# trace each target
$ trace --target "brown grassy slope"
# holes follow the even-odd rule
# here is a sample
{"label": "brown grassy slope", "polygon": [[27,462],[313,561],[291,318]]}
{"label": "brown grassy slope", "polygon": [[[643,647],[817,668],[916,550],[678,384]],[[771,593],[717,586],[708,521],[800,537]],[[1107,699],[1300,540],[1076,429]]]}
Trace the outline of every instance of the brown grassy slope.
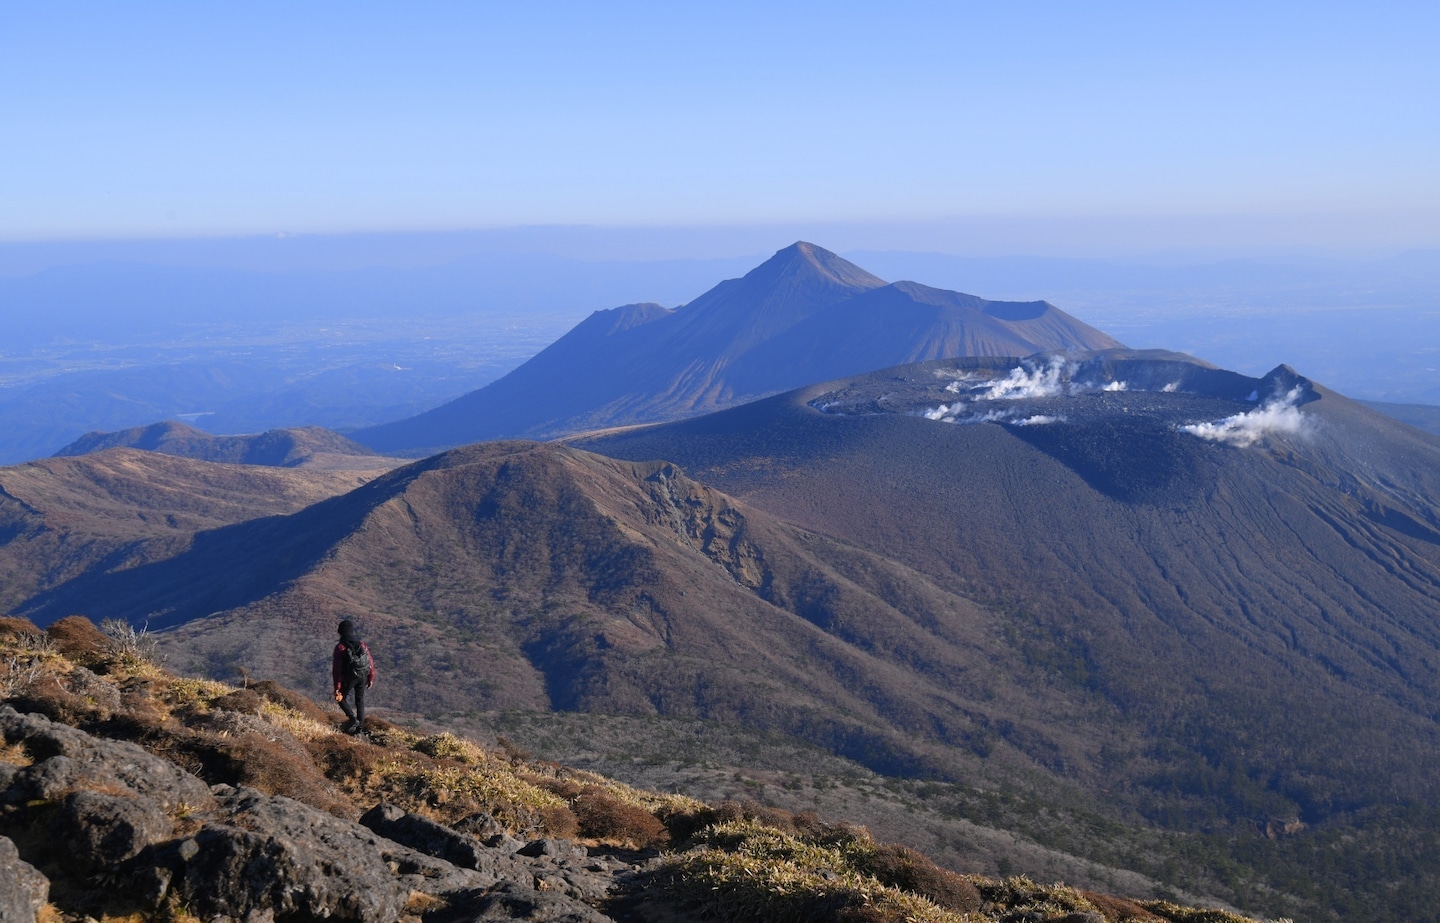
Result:
{"label": "brown grassy slope", "polygon": [[[351,820],[380,799],[464,831],[486,815],[516,835],[581,836],[594,849],[638,849],[643,860],[664,843],[671,848],[629,891],[615,892],[602,908],[629,918],[683,920],[839,919],[880,923],[1015,919],[1020,914],[1091,914],[1085,920],[1245,921],[1224,911],[1201,911],[1157,901],[1139,903],[1056,885],[1042,887],[1021,877],[999,880],[946,871],[912,849],[875,842],[864,829],[807,815],[731,803],[709,806],[681,796],[642,791],[596,775],[483,748],[447,733],[425,735],[379,721],[368,742],[345,737],[306,698],[268,681],[240,688],[177,677],[145,658],[145,636],[102,634],[83,619],[63,619],[43,634],[22,620],[0,618],[0,702],[103,736],[137,742],[213,783],[245,784],[266,793],[286,795]],[[67,872],[66,857],[30,834],[26,819],[45,806],[33,804],[0,808],[0,828],[19,842],[22,857],[39,865],[50,879],[50,902],[41,912],[46,920],[132,918],[125,887],[103,886]],[[19,747],[0,749],[0,761],[19,766],[46,757]],[[158,919],[193,920],[174,907],[160,911]],[[424,920],[428,912],[420,904],[413,915]],[[435,907],[437,920],[450,908]]]}
{"label": "brown grassy slope", "polygon": [[236,666],[319,691],[329,679],[326,664],[336,619],[356,615],[380,660],[387,704],[437,715],[520,707],[684,716],[786,730],[889,771],[953,773],[982,754],[1032,764],[993,730],[1014,725],[1047,748],[1079,754],[1096,746],[1096,735],[1069,730],[1088,713],[1068,696],[1025,688],[997,666],[1014,660],[987,611],[882,558],[772,521],[658,463],[619,462],[551,445],[484,444],[428,460],[284,519],[264,520],[203,534],[182,556],[122,572],[92,574],[32,600],[27,609],[43,621],[70,610],[176,627],[164,640],[177,665],[229,676]]}
{"label": "brown grassy slope", "polygon": [[205,463],[131,449],[115,449],[84,457],[42,460],[0,469],[0,609],[10,609],[29,597],[97,566],[111,571],[168,557],[187,547],[194,533],[260,517],[287,514],[365,483],[374,473],[297,471]]}

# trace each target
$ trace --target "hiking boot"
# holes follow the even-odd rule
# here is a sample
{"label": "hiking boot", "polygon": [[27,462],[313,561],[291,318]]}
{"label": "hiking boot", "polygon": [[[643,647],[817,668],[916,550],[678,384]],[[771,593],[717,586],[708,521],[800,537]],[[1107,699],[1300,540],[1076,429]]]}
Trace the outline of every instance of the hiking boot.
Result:
{"label": "hiking boot", "polygon": [[349,734],[357,734],[361,726],[357,720],[352,718],[347,720],[342,724],[340,729],[342,733]]}

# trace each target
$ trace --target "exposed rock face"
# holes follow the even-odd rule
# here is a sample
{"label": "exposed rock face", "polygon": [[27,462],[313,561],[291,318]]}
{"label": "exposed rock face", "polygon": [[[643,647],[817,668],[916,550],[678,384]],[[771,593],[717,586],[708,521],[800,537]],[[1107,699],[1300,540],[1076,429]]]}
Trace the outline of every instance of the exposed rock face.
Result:
{"label": "exposed rock face", "polygon": [[441,893],[491,884],[444,863],[388,843],[366,829],[287,798],[224,786],[216,788],[220,799],[219,817],[191,837],[169,845],[140,860],[157,881],[154,897],[163,897],[171,889],[203,917],[223,916],[251,920],[298,915],[306,918],[352,920],[380,923],[399,919],[413,889]]}
{"label": "exposed rock face", "polygon": [[647,519],[668,517],[668,522],[683,542],[699,550],[726,570],[741,585],[754,589],[763,586],[769,576],[761,549],[747,537],[745,516],[726,496],[686,477],[676,466],[661,462],[643,481],[654,504],[646,510]]}
{"label": "exposed rock face", "polygon": [[21,859],[15,844],[8,837],[0,836],[0,921],[7,923],[34,923],[37,914],[48,898],[49,882],[37,869]]}
{"label": "exposed rock face", "polygon": [[484,866],[489,849],[476,838],[456,831],[442,824],[415,814],[409,813],[394,805],[381,803],[361,817],[361,824],[389,839],[432,856],[443,859],[461,868],[480,869]]}
{"label": "exposed rock face", "polygon": [[[584,848],[562,841],[540,840],[526,846],[507,836],[493,836],[488,843],[390,805],[378,805],[358,824],[285,797],[228,785],[209,786],[180,768],[129,743],[101,739],[74,728],[0,706],[0,743],[21,747],[34,763],[21,767],[0,763],[0,834],[24,831],[32,841],[64,842],[67,871],[81,876],[99,871],[120,872],[138,906],[157,906],[174,897],[203,918],[268,923],[277,919],[320,919],[382,923],[421,916],[409,907],[418,895],[444,910],[447,921],[537,920],[558,923],[597,923],[608,919],[586,903],[602,901],[623,865],[588,859]],[[0,921],[32,921],[48,897],[50,881],[25,860],[14,842],[0,835]]]}
{"label": "exposed rock face", "polygon": [[485,894],[477,895],[474,906],[463,915],[455,918],[458,923],[490,923],[494,921],[524,920],[536,923],[603,923],[611,919],[594,910],[553,892],[533,889],[514,882],[504,882]]}
{"label": "exposed rock face", "polygon": [[0,735],[6,744],[23,746],[35,763],[18,771],[0,801],[57,800],[74,791],[87,789],[117,793],[155,805],[163,812],[212,809],[215,803],[208,786],[195,776],[133,744],[95,737],[75,728],[56,723],[40,715],[21,715],[9,706],[0,707]]}
{"label": "exposed rock face", "polygon": [[174,834],[174,825],[157,801],[81,789],[66,796],[52,826],[55,835],[68,844],[75,858],[90,868],[103,868],[135,857],[147,846],[169,839]]}

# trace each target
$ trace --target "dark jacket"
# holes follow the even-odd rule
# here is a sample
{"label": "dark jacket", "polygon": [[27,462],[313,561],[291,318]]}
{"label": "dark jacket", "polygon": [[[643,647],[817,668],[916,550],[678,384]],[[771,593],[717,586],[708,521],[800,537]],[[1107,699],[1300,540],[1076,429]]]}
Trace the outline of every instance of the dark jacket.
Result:
{"label": "dark jacket", "polygon": [[347,644],[358,644],[365,655],[369,666],[366,687],[372,686],[376,678],[375,664],[366,644],[362,641],[352,636],[343,638],[336,644],[332,657],[332,678],[336,692],[342,691],[344,686],[348,656]]}

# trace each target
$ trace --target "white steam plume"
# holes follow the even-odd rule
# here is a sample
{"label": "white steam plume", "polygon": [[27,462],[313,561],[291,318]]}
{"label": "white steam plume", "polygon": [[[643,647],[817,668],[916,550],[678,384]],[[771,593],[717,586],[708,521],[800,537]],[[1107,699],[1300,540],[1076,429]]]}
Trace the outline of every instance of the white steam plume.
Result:
{"label": "white steam plume", "polygon": [[981,413],[973,413],[964,416],[966,406],[962,401],[948,405],[942,404],[935,408],[921,412],[925,419],[953,424],[966,425],[990,422],[1005,422],[1011,418],[1012,414],[1011,410],[992,410]]}
{"label": "white steam plume", "polygon": [[963,403],[958,403],[953,405],[942,404],[935,408],[923,412],[924,419],[938,421],[943,421],[949,418],[953,423],[954,413],[963,407]]}
{"label": "white steam plume", "polygon": [[1303,386],[1297,385],[1282,398],[1270,401],[1254,410],[1237,414],[1214,423],[1203,423],[1181,426],[1179,430],[1210,441],[1222,442],[1242,448],[1251,446],[1267,435],[1274,434],[1300,435],[1306,428],[1306,422],[1297,405],[1305,390]]}
{"label": "white steam plume", "polygon": [[1063,357],[1053,356],[1046,366],[1038,368],[1017,367],[1011,369],[1008,377],[996,381],[986,387],[980,398],[990,400],[1009,400],[1050,397],[1062,393],[1064,386],[1062,380],[1067,369],[1067,362]]}

